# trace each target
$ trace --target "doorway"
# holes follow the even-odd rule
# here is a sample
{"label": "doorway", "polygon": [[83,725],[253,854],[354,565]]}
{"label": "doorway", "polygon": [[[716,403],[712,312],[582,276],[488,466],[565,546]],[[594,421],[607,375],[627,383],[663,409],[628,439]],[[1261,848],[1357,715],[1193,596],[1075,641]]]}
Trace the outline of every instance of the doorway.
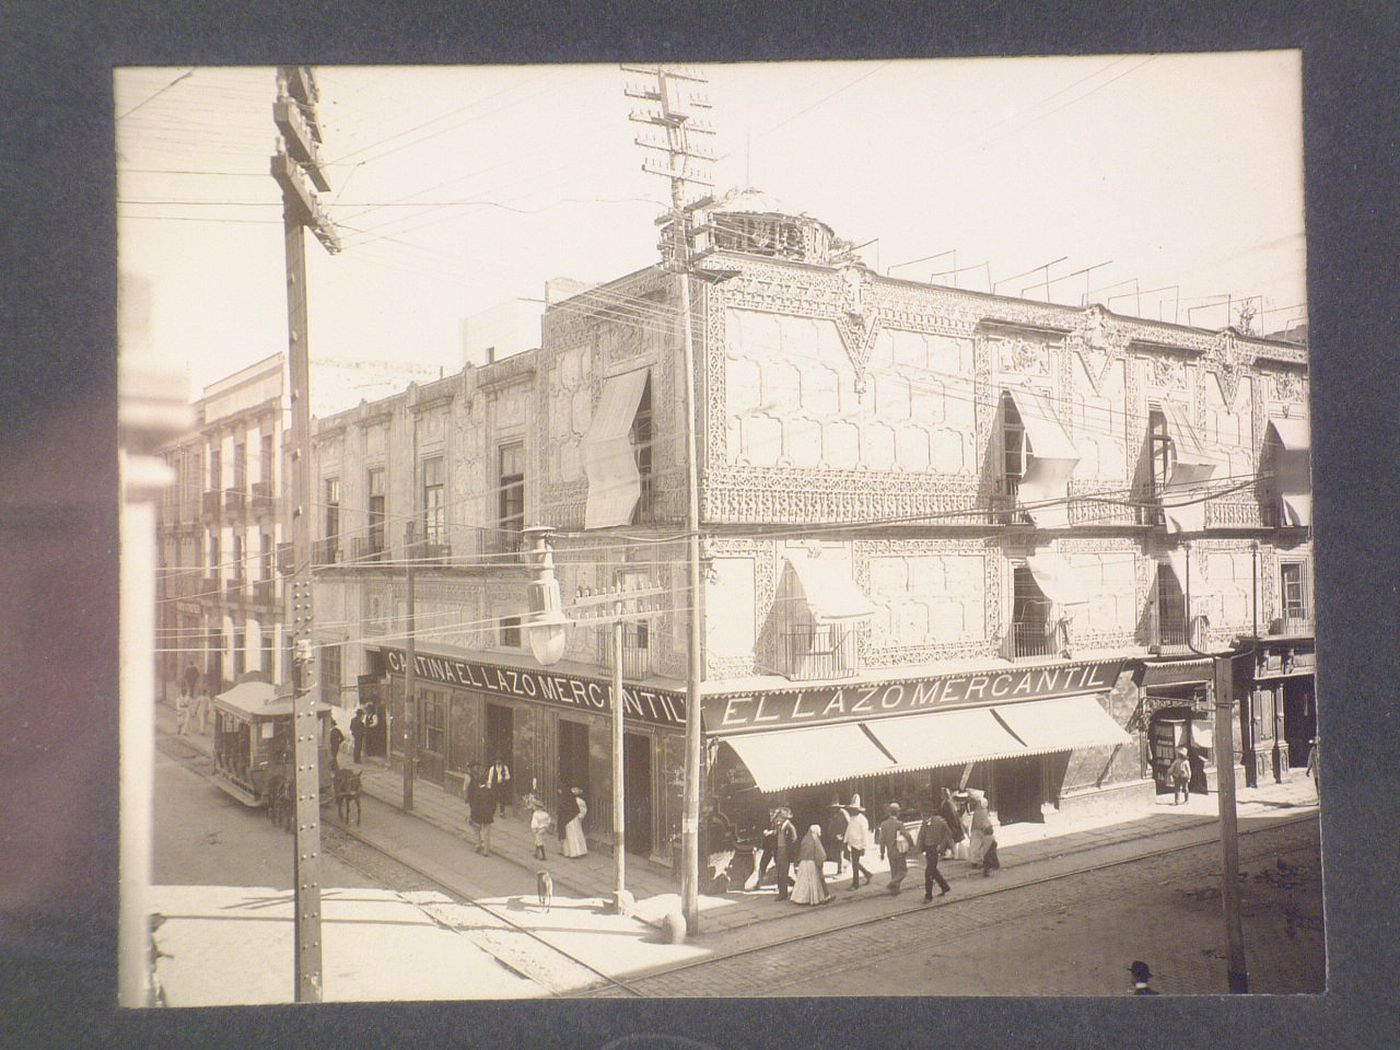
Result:
{"label": "doorway", "polygon": [[579,787],[592,806],[595,802],[590,794],[589,775],[589,755],[588,726],[583,723],[560,719],[558,723],[558,790],[561,797],[568,793],[572,787]]}
{"label": "doorway", "polygon": [[627,852],[650,856],[653,847],[652,772],[652,740],[646,734],[627,732],[624,741],[624,812]]}
{"label": "doorway", "polygon": [[994,790],[995,806],[999,822],[1003,824],[1022,822],[1043,822],[1042,804],[1044,796],[1043,786],[1044,774],[1041,756],[1029,756],[1000,760],[995,765]]}
{"label": "doorway", "polygon": [[1288,748],[1288,763],[1291,768],[1306,767],[1312,746],[1312,741],[1317,734],[1317,725],[1313,683],[1310,677],[1284,679],[1282,689],[1284,705],[1283,716],[1283,729]]}
{"label": "doorway", "polygon": [[513,749],[513,707],[489,702],[486,705],[486,732],[484,764],[489,765],[498,760],[503,760],[514,771],[515,763]]}
{"label": "doorway", "polygon": [[439,786],[443,785],[446,760],[447,732],[447,699],[445,693],[437,690],[422,689],[418,695],[418,752],[416,756],[416,775]]}

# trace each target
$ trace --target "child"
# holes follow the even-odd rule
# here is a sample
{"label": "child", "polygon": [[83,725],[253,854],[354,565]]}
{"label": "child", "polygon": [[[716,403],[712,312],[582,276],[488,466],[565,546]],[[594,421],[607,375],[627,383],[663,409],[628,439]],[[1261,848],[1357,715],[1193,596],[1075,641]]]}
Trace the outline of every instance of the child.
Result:
{"label": "child", "polygon": [[545,836],[553,822],[547,810],[539,800],[535,800],[534,807],[530,821],[530,827],[532,832],[536,857],[542,860],[546,859],[545,846]]}
{"label": "child", "polygon": [[1001,866],[999,862],[994,827],[989,827],[984,831],[982,861],[982,871],[983,877],[990,877],[992,870],[1000,870]]}
{"label": "child", "polygon": [[1168,773],[1172,784],[1174,797],[1173,805],[1181,804],[1183,800],[1189,803],[1190,795],[1190,777],[1191,773],[1188,758],[1188,750],[1184,747],[1177,747],[1176,752],[1176,757],[1169,767]]}

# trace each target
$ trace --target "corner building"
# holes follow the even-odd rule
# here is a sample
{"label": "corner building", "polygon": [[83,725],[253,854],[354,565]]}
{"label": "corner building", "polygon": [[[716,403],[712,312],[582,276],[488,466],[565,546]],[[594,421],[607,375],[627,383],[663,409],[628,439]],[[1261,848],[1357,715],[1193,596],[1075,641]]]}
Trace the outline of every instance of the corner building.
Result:
{"label": "corner building", "polygon": [[[858,791],[868,809],[895,800],[918,809],[949,786],[984,789],[1001,822],[1052,820],[1071,809],[1124,807],[1160,788],[1172,748],[1185,744],[1210,775],[1209,651],[1251,649],[1237,682],[1236,739],[1247,779],[1282,778],[1305,761],[1314,726],[1306,348],[1293,341],[1202,329],[883,277],[861,264],[828,226],[750,190],[729,196],[697,217],[712,278],[692,277],[702,542],[704,791],[749,838],[779,801],[809,822]],[[549,305],[537,349],[321,422],[316,443],[320,484],[339,483],[337,558],[321,571],[316,604],[323,646],[338,648],[339,683],[401,705],[405,617],[400,536],[357,548],[381,522],[416,521],[419,773],[450,783],[468,761],[503,754],[548,797],[574,783],[589,793],[592,837],[610,838],[609,630],[582,617],[586,597],[615,589],[630,612],[624,648],[628,847],[669,864],[680,821],[686,627],[684,404],[677,278],[657,266]],[[526,570],[516,554],[519,526],[540,522],[558,529],[555,553],[567,611],[574,617],[563,662],[543,669],[524,640]]]}

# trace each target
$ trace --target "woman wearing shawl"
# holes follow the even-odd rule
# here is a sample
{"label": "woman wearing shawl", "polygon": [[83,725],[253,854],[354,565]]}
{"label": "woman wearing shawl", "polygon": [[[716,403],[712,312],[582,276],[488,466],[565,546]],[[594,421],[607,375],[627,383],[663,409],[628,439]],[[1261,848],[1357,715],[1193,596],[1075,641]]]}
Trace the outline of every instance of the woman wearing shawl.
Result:
{"label": "woman wearing shawl", "polygon": [[969,860],[974,864],[980,866],[983,860],[983,852],[988,831],[993,827],[987,801],[984,795],[978,794],[974,796],[971,822]]}
{"label": "woman wearing shawl", "polygon": [[819,825],[813,823],[801,843],[798,852],[798,866],[796,880],[790,897],[794,903],[804,905],[822,904],[831,900],[831,895],[827,890],[823,873],[826,854],[821,842],[821,830]]}

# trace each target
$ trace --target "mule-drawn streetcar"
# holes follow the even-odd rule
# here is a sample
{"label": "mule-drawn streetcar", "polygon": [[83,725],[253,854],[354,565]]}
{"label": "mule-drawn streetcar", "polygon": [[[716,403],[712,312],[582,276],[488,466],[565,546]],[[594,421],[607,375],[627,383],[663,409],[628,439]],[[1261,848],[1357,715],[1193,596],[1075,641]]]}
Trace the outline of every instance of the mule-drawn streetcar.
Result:
{"label": "mule-drawn streetcar", "polygon": [[[214,698],[214,762],[218,786],[246,805],[274,809],[289,803],[293,781],[293,716],[291,695],[279,695],[275,686],[262,681],[244,681]],[[329,749],[329,735],[332,724],[330,706],[318,701],[318,759],[321,800],[331,800],[332,773]]]}

